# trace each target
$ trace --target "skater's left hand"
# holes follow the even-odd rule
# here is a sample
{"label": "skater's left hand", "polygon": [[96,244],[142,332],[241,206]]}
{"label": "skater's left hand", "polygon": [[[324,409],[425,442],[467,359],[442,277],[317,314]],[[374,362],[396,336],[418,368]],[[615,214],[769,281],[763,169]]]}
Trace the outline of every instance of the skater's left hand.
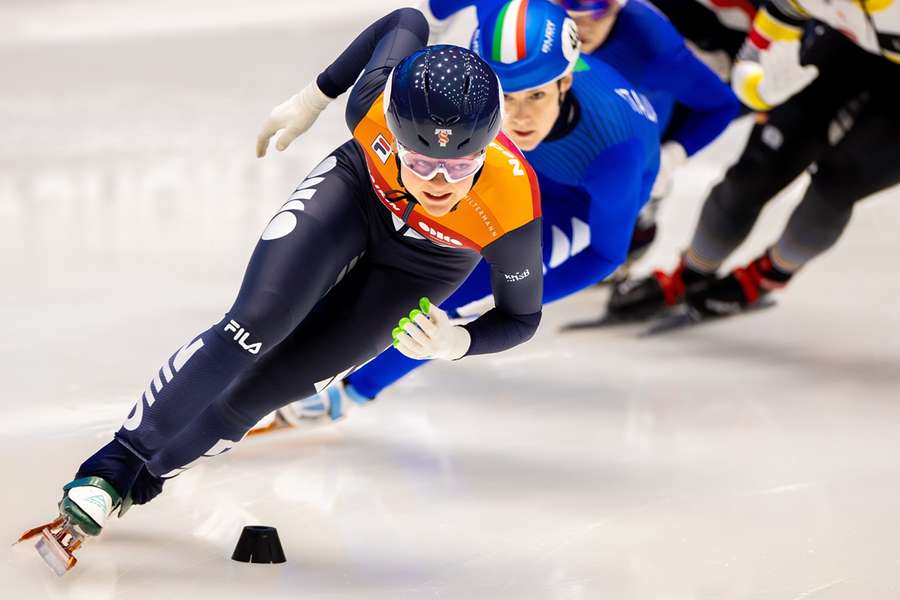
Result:
{"label": "skater's left hand", "polygon": [[658,173],[651,191],[651,198],[655,199],[659,199],[663,198],[669,194],[673,186],[673,177],[676,170],[687,161],[687,155],[683,146],[677,141],[671,140],[662,144],[660,151],[660,161]]}
{"label": "skater's left hand", "polygon": [[420,309],[413,310],[408,317],[401,319],[398,325],[393,331],[393,346],[406,356],[418,360],[433,359],[456,360],[465,355],[471,344],[470,333],[463,327],[452,324],[446,312],[431,304],[427,298],[421,298]]}

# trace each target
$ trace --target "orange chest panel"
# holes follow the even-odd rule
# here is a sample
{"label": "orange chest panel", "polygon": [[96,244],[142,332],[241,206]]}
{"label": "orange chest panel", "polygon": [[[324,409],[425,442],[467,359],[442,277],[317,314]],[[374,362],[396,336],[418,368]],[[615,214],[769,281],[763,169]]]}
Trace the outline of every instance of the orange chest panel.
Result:
{"label": "orange chest panel", "polygon": [[404,223],[421,236],[439,245],[480,251],[506,233],[522,226],[540,216],[540,195],[536,176],[516,146],[501,133],[488,147],[484,168],[477,183],[455,210],[442,217],[431,216],[417,204],[395,199],[391,191],[400,189],[397,160],[392,148],[393,137],[387,126],[383,111],[382,97],[379,97],[355,129],[354,137],[364,152],[374,191],[381,202],[395,217],[395,223]]}

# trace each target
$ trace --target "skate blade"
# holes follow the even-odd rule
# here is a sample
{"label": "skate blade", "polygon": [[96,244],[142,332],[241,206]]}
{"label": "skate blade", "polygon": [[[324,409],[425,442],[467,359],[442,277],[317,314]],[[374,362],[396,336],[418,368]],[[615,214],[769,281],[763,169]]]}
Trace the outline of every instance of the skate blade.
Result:
{"label": "skate blade", "polygon": [[[76,539],[74,543],[67,547],[62,545],[60,541],[50,530],[45,528],[42,532],[40,538],[36,544],[35,547],[40,556],[56,575],[60,577],[73,568],[78,560],[70,553],[80,544],[80,540]],[[62,531],[59,535],[65,535],[66,531]]]}
{"label": "skate blade", "polygon": [[270,433],[276,431],[293,428],[293,425],[287,422],[280,414],[276,414],[276,415],[272,422],[262,427],[257,427],[247,432],[246,437],[256,436]]}
{"label": "skate blade", "polygon": [[558,329],[560,333],[572,332],[593,329],[598,329],[624,327],[645,324],[654,320],[665,317],[672,314],[673,308],[667,307],[662,309],[640,313],[625,315],[619,315],[607,313],[602,316],[598,319],[572,322],[564,325]]}
{"label": "skate blade", "polygon": [[44,524],[24,532],[13,545],[29,540],[36,536],[41,534],[46,529],[55,530],[64,524],[65,518],[61,516],[51,522]]}
{"label": "skate blade", "polygon": [[765,298],[758,302],[734,313],[717,315],[704,315],[691,308],[684,308],[680,311],[658,320],[639,335],[640,338],[652,337],[657,335],[675,332],[679,330],[695,327],[701,325],[714,323],[737,317],[751,314],[771,308],[776,306],[776,300]]}

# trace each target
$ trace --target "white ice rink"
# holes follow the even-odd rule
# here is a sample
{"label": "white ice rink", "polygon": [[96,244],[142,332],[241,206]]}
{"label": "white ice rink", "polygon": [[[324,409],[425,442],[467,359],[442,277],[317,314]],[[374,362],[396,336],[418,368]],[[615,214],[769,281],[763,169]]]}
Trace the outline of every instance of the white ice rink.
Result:
{"label": "white ice rink", "polygon": [[[0,553],[0,598],[73,599],[336,599],[883,600],[900,598],[900,275],[897,268],[900,192],[895,189],[864,202],[839,246],[806,269],[778,299],[778,308],[663,336],[640,338],[641,327],[559,334],[561,324],[599,315],[606,293],[597,288],[548,308],[536,339],[510,353],[424,368],[337,426],[247,440],[232,452],[169,483],[165,495],[133,511],[79,551],[79,567],[58,580],[27,544]],[[270,108],[301,88],[365,25],[401,2],[376,0],[88,1],[0,1],[0,503],[0,539],[11,543],[21,531],[54,517],[61,488],[84,458],[110,438],[161,361],[188,338],[217,321],[233,300],[249,254],[266,223],[309,169],[348,136],[337,104],[286,153],[254,158],[255,133]],[[742,146],[749,124],[741,122],[681,172],[661,215],[662,238],[642,266],[671,265],[689,236],[705,193]],[[289,562],[283,565],[246,565],[228,559],[244,524],[277,526]],[[801,190],[796,186],[770,206],[738,260],[747,260],[774,239]]]}

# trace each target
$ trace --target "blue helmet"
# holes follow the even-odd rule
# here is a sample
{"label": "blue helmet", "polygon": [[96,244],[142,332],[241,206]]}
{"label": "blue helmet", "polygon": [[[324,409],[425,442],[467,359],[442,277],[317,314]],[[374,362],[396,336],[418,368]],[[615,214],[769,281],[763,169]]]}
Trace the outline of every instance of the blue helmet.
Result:
{"label": "blue helmet", "polygon": [[540,87],[561,78],[572,71],[580,55],[580,43],[575,23],[562,8],[546,0],[511,0],[501,5],[480,22],[472,40],[472,47],[496,72],[506,92],[516,92]]}
{"label": "blue helmet", "polygon": [[497,77],[485,61],[468,49],[449,45],[435,45],[420,49],[401,61],[389,76],[384,95],[384,106],[387,125],[400,144],[408,149],[433,158],[460,158],[483,150],[497,136],[502,124],[501,106],[502,92]]}

